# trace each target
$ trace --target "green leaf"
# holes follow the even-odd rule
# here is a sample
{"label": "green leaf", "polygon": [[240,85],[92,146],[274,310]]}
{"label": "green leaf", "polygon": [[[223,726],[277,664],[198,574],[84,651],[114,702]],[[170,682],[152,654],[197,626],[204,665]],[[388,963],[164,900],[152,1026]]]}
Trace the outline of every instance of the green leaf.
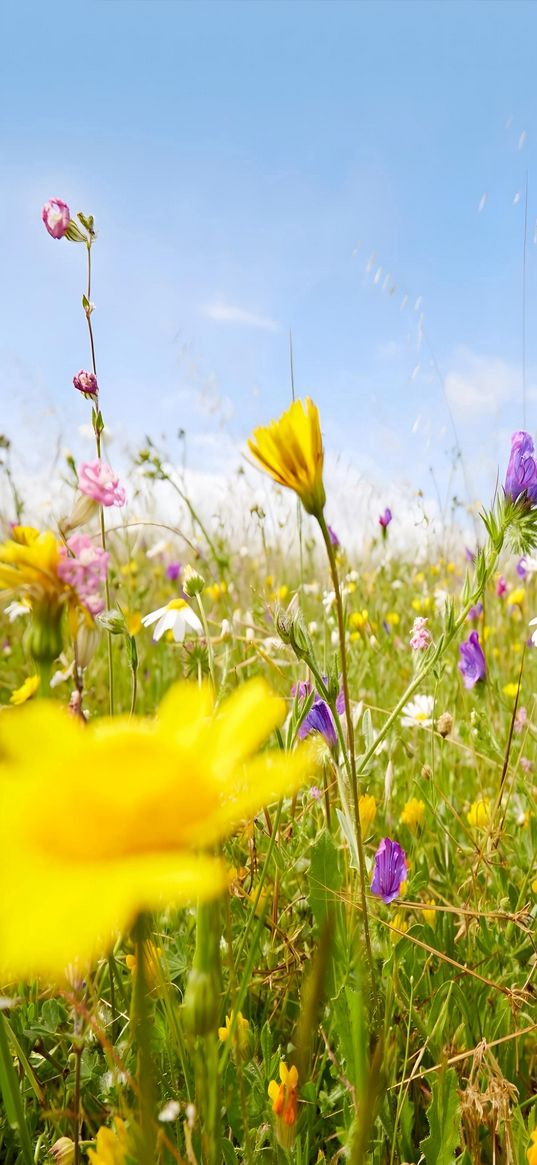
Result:
{"label": "green leaf", "polygon": [[7,1120],[12,1129],[17,1130],[22,1150],[22,1159],[26,1165],[33,1165],[33,1156],[31,1139],[25,1117],[23,1102],[16,1073],[8,1043],[9,1024],[4,1015],[0,1015],[0,1091],[3,1099]]}
{"label": "green leaf", "polygon": [[311,862],[309,874],[309,902],[318,931],[322,930],[329,913],[333,913],[342,883],[338,852],[329,834],[324,830],[311,850]]}
{"label": "green leaf", "polygon": [[440,1074],[435,1080],[432,1086],[432,1100],[427,1112],[429,1127],[429,1136],[421,1142],[420,1147],[425,1157],[426,1165],[452,1165],[455,1160],[455,1152],[460,1143],[460,1105],[457,1089],[457,1075],[453,1068],[449,1068]]}

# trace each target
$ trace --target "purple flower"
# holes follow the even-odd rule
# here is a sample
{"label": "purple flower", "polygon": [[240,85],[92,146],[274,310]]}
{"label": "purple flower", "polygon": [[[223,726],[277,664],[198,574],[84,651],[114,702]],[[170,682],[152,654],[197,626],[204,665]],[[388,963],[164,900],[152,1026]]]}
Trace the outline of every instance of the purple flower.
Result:
{"label": "purple flower", "polygon": [[378,521],[384,532],[392,520],[392,514],[391,509],[387,507],[384,512],[384,513],[379,516]]}
{"label": "purple flower", "polygon": [[[337,748],[337,738],[336,729],[331,711],[324,699],[315,691],[313,704],[298,728],[298,739],[305,739],[312,731],[322,734],[330,748]],[[292,694],[296,695],[298,690],[299,699],[304,700],[311,694],[312,686],[308,681],[304,681],[292,686]],[[344,711],[344,694],[341,690],[336,699],[336,708],[338,715],[342,715]],[[328,678],[323,676],[323,683],[328,684]]]}
{"label": "purple flower", "polygon": [[483,612],[483,606],[482,602],[478,602],[478,603],[472,606],[469,611],[466,619],[470,622],[474,622],[478,621]]}
{"label": "purple flower", "polygon": [[479,682],[485,680],[486,670],[485,658],[479,642],[479,637],[477,631],[472,631],[468,640],[460,644],[459,650],[461,657],[458,667],[463,677],[464,684],[467,689],[471,689]]}
{"label": "purple flower", "polygon": [[73,377],[73,384],[76,389],[85,395],[91,397],[97,396],[98,392],[98,385],[95,373],[81,370]]}
{"label": "purple flower", "polygon": [[331,544],[336,548],[340,546],[340,541],[336,533],[332,527],[328,523],[327,527]]}
{"label": "purple flower", "polygon": [[66,231],[70,221],[70,213],[69,208],[66,203],[59,199],[51,199],[42,207],[42,218],[45,226],[48,232],[53,238],[58,239],[62,238]]}
{"label": "purple flower", "polygon": [[522,579],[526,578],[528,572],[526,566],[526,561],[525,557],[520,557],[516,565],[516,571],[519,577]]}
{"label": "purple flower", "polygon": [[523,494],[533,503],[537,503],[537,466],[534,455],[534,443],[529,433],[522,431],[517,431],[512,436],[512,447],[505,480],[505,494],[513,501]]}
{"label": "purple flower", "polygon": [[474,551],[472,551],[469,547],[465,547],[465,556],[468,561],[472,563],[476,562],[475,561],[476,556]]}
{"label": "purple flower", "polygon": [[171,581],[175,581],[178,579],[181,572],[181,564],[178,562],[170,562],[166,569],[166,574],[167,578]]}
{"label": "purple flower", "polygon": [[385,903],[389,903],[398,897],[402,883],[406,880],[407,874],[406,856],[401,846],[396,842],[387,837],[381,841],[375,854],[373,876],[371,886],[372,893],[381,897]]}

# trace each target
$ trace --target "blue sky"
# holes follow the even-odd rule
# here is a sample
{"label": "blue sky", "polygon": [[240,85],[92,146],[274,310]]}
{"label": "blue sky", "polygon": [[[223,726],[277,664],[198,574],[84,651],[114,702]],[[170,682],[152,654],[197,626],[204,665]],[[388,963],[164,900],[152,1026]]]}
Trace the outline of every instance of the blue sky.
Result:
{"label": "blue sky", "polygon": [[39,218],[42,203],[54,195],[95,216],[99,237],[94,249],[94,322],[103,410],[117,449],[166,433],[172,450],[176,429],[186,429],[188,463],[211,475],[229,472],[251,427],[276,415],[290,400],[288,333],[292,327],[297,392],[312,394],[320,406],[328,449],[378,485],[382,503],[389,502],[392,483],[404,481],[430,495],[432,465],[441,491],[465,491],[461,477],[448,485],[453,432],[434,360],[442,374],[466,463],[470,494],[487,498],[508,455],[510,431],[522,425],[522,270],[525,181],[528,174],[527,317],[527,427],[534,432],[537,403],[536,301],[537,99],[534,77],[537,10],[532,2],[311,2],[307,0],[196,0],[96,0],[46,10],[28,4],[5,12],[0,173],[0,425],[20,452],[20,468],[34,471],[61,445],[90,454],[79,432],[89,408],[71,387],[72,375],[90,362],[80,299],[84,286],[83,249],[49,239]]}

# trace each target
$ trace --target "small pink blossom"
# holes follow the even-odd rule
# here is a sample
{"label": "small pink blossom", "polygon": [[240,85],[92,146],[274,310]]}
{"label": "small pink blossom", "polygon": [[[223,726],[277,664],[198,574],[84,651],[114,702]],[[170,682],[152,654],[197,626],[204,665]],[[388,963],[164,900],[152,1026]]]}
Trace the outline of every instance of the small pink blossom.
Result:
{"label": "small pink blossom", "polygon": [[121,507],[126,503],[125,489],[120,485],[118,478],[110,467],[98,459],[93,461],[81,463],[78,470],[79,484],[80,491],[102,506],[108,507],[114,505]]}
{"label": "small pink blossom", "polygon": [[51,199],[42,207],[42,218],[45,226],[49,234],[56,239],[60,239],[64,236],[70,221],[70,213],[69,208],[66,203],[59,199]]}
{"label": "small pink blossom", "polygon": [[94,373],[88,371],[80,370],[73,378],[73,384],[76,389],[85,395],[93,397],[97,396],[98,392],[98,386],[97,379]]}
{"label": "small pink blossom", "polygon": [[500,598],[504,596],[507,590],[507,585],[504,577],[501,574],[498,578],[496,588],[496,595]]}
{"label": "small pink blossom", "polygon": [[109,557],[108,552],[95,545],[89,535],[83,534],[73,534],[67,541],[66,546],[62,546],[60,551],[61,557],[58,567],[58,576],[69,585],[76,589],[81,596],[93,594],[106,579]]}
{"label": "small pink blossom", "polygon": [[432,639],[430,632],[426,626],[428,619],[423,617],[417,617],[414,621],[410,641],[410,645],[413,650],[424,650],[430,646]]}
{"label": "small pink blossom", "polygon": [[514,725],[514,730],[518,733],[522,733],[527,723],[528,718],[527,709],[521,705],[518,710]]}
{"label": "small pink blossom", "polygon": [[533,763],[530,759],[525,757],[520,757],[520,765],[522,769],[523,769],[525,773],[529,773],[533,767]]}

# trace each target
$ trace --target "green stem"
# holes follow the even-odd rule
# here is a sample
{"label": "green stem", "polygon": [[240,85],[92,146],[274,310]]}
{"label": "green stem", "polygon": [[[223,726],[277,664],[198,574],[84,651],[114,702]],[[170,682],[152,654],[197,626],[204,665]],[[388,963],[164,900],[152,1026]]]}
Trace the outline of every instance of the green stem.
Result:
{"label": "green stem", "polygon": [[206,616],[201,596],[198,592],[196,598],[202,624],[207,647],[208,664],[213,694],[216,700],[217,689],[216,684],[215,670],[214,653]]}
{"label": "green stem", "polygon": [[133,933],[136,959],[136,970],[134,978],[134,1020],[138,1057],[137,1069],[139,1116],[139,1146],[138,1165],[155,1165],[155,1149],[153,1128],[154,1100],[154,1079],[151,1049],[150,1014],[148,991],[145,945],[149,931],[147,919],[141,914],[135,924]]}
{"label": "green stem", "polygon": [[[91,354],[92,373],[97,377],[94,337],[91,320],[91,239],[87,243],[87,290],[86,297],[89,305],[84,309],[88,328]],[[112,717],[114,713],[114,685],[112,635],[108,631],[107,636],[109,695],[109,713]],[[104,510],[101,505],[100,512],[100,524],[101,544],[103,551],[106,551],[106,536],[104,516]],[[96,445],[97,459],[101,460],[101,433],[98,423],[94,427]],[[109,611],[111,604],[109,578],[107,572],[105,582],[106,606]],[[96,403],[96,415],[100,415],[99,399]]]}
{"label": "green stem", "polygon": [[345,627],[342,598],[336,559],[323,511],[317,515],[328,558],[335,595],[340,647],[342,680],[346,715],[351,788],[354,812],[359,868],[360,891],[366,951],[370,970],[371,986],[374,994],[376,990],[376,976],[370,934],[366,887],[366,869],[359,809],[359,788],[355,754],[354,733],[349,693]]}

